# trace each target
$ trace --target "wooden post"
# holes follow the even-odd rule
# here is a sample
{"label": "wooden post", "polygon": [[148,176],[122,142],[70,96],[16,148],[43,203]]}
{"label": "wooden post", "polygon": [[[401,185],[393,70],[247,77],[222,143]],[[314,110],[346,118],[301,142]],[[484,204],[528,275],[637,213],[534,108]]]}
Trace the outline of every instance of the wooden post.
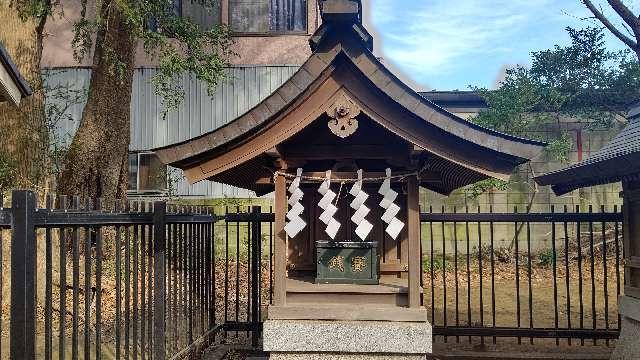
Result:
{"label": "wooden post", "polygon": [[274,203],[275,215],[275,235],[273,247],[274,255],[274,268],[273,291],[274,305],[281,306],[285,305],[286,301],[286,273],[287,251],[287,242],[286,235],[284,231],[286,211],[287,210],[286,193],[286,181],[285,176],[277,175],[275,181],[275,199]]}
{"label": "wooden post", "polygon": [[421,306],[420,281],[421,271],[420,260],[421,262],[420,243],[420,227],[419,204],[419,187],[416,175],[408,178],[407,187],[407,204],[408,248],[408,287],[409,308],[417,308]]}
{"label": "wooden post", "polygon": [[640,261],[640,183],[623,182],[624,212],[624,224],[623,222],[624,238],[625,270],[625,285],[624,294],[628,296],[640,299]]}

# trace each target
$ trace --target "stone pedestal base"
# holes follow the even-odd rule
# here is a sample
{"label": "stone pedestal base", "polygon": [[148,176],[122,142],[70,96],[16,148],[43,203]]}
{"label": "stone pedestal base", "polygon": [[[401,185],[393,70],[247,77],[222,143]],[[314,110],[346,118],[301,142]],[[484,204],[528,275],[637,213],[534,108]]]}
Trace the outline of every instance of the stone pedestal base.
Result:
{"label": "stone pedestal base", "polygon": [[619,300],[619,311],[622,316],[621,333],[616,345],[616,347],[611,357],[611,360],[632,360],[640,359],[640,299],[638,299],[626,296],[621,296]]}
{"label": "stone pedestal base", "polygon": [[264,351],[271,353],[271,360],[360,359],[403,360],[420,360],[425,359],[425,355],[432,353],[432,339],[431,324],[424,322],[347,321],[287,320],[268,320],[264,322],[263,341]]}

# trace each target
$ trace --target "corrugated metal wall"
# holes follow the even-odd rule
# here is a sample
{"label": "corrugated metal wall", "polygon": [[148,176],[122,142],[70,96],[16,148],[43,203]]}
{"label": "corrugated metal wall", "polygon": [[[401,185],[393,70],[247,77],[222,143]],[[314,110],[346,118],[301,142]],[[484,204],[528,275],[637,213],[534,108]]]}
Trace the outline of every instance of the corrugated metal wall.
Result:
{"label": "corrugated metal wall", "polygon": [[[209,97],[204,83],[187,74],[179,78],[186,95],[183,105],[176,111],[163,118],[160,98],[154,94],[154,89],[151,79],[156,70],[149,68],[139,68],[134,75],[131,110],[132,121],[130,151],[143,151],[183,141],[210,131],[227,123],[245,112],[268,96],[294,74],[298,66],[283,65],[281,66],[258,66],[234,67],[228,69],[229,79],[218,86],[213,97]],[[47,107],[49,116],[56,118],[53,132],[58,142],[62,145],[68,144],[78,126],[84,106],[84,101],[77,94],[86,93],[91,71],[83,68],[44,69],[45,86],[47,90]],[[229,197],[243,197],[252,196],[248,191],[206,181],[191,186],[184,180],[179,180],[176,186],[177,196]]]}

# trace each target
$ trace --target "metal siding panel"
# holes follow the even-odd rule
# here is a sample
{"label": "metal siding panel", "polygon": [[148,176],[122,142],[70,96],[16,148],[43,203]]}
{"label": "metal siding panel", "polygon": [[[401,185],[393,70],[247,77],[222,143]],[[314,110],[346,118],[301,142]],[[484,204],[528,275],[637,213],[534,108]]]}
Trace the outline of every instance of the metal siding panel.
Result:
{"label": "metal siding panel", "polygon": [[[130,128],[130,148],[135,147],[132,145],[138,142],[138,132],[141,124],[134,123],[132,120]],[[139,108],[139,103],[138,105],[139,98],[132,96],[131,103],[131,107],[130,112],[132,119],[137,117],[136,115]],[[137,93],[139,86],[139,77],[138,72],[135,72],[133,77],[132,86],[132,93]]]}
{"label": "metal siding panel", "polygon": [[187,74],[184,77],[185,83],[183,88],[188,90],[185,94],[192,94],[192,96],[187,95],[188,103],[189,106],[185,106],[185,115],[189,121],[191,130],[190,137],[195,137],[202,134],[201,122],[198,109],[199,105],[202,100],[202,92],[204,84],[201,86],[194,76]]}
{"label": "metal siding panel", "polygon": [[[185,91],[185,100],[178,110],[170,113],[163,120],[161,99],[156,95],[151,80],[157,70],[148,68],[140,68],[135,71],[132,87],[131,116],[131,151],[143,151],[187,140],[218,128],[240,116],[270,95],[297,71],[298,66],[248,66],[227,69],[228,79],[218,85],[212,97],[208,97],[206,85],[191,75],[184,74],[178,78]],[[217,183],[207,182],[191,185],[183,178],[176,183],[177,196],[218,197],[249,197],[254,196],[252,192]],[[63,69],[43,69],[43,76],[48,89],[64,86],[75,90],[88,89],[91,70],[80,68],[65,68]],[[48,92],[46,99],[47,104],[66,107],[64,113],[65,119],[60,120],[54,131],[55,136],[61,138],[63,145],[68,146],[80,122],[85,102],[68,105]]]}
{"label": "metal siding panel", "polygon": [[[43,69],[43,73],[44,86],[47,91],[45,102],[46,112],[55,117],[56,125],[52,135],[57,146],[65,147],[70,144],[73,135],[77,129],[82,113],[86,101],[86,94],[83,96],[85,99],[77,102],[76,97],[77,93],[85,92],[88,89],[89,71],[85,69],[79,69],[71,73],[61,69]],[[72,92],[67,93],[63,89],[72,89]]]}

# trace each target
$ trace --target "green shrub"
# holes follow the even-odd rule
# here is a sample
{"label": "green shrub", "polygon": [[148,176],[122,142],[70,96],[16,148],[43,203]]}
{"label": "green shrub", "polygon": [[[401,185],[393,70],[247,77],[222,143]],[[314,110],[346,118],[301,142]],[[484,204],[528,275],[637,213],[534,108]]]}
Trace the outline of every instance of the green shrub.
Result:
{"label": "green shrub", "polygon": [[542,251],[538,254],[538,265],[544,267],[546,267],[552,264],[554,260],[554,254],[552,250],[551,249],[547,249]]}

